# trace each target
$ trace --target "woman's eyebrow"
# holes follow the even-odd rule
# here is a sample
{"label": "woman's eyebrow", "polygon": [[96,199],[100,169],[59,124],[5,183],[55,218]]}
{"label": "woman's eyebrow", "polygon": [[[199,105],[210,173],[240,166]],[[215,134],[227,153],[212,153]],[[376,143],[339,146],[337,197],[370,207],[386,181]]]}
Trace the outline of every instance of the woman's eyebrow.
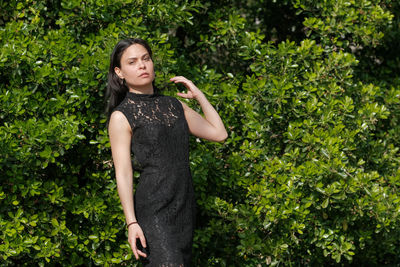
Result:
{"label": "woman's eyebrow", "polygon": [[[141,58],[146,56],[150,54],[147,53],[143,54],[141,57],[140,55]],[[137,59],[137,57],[129,57],[128,60],[131,59]]]}

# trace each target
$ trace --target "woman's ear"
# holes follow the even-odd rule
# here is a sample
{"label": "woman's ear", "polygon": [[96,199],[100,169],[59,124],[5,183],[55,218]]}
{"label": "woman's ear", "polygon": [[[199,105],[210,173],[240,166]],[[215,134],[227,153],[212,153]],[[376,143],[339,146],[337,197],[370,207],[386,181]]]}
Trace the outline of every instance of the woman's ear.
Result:
{"label": "woman's ear", "polygon": [[121,72],[120,68],[116,67],[114,68],[114,72],[118,75],[120,79],[124,79],[124,78]]}

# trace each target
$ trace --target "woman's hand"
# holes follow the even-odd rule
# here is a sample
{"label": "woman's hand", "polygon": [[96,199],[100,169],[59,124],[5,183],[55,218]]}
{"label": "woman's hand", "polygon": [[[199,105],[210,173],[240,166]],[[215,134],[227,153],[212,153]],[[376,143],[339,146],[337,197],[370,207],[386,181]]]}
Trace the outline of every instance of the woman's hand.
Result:
{"label": "woman's hand", "polygon": [[188,90],[188,92],[186,93],[182,93],[178,92],[177,95],[182,97],[192,99],[197,99],[198,101],[199,96],[203,95],[203,94],[193,83],[193,82],[182,76],[177,76],[172,78],[169,80],[175,83],[182,83]]}
{"label": "woman's hand", "polygon": [[132,250],[137,260],[139,259],[139,256],[146,257],[148,256],[143,252],[138,249],[136,245],[136,241],[138,237],[139,238],[142,246],[144,248],[146,248],[146,241],[143,232],[141,228],[138,224],[134,224],[128,227],[128,241],[130,244]]}
{"label": "woman's hand", "polygon": [[228,136],[223,123],[220,117],[217,112],[214,108],[208,101],[204,94],[189,80],[182,76],[177,76],[170,79],[173,83],[181,83],[188,89],[188,93],[177,93],[177,95],[186,98],[192,99],[196,99],[200,105],[205,116],[205,118],[191,108],[183,102],[179,100],[183,107],[186,120],[188,124],[190,133],[200,138],[203,138],[212,141],[220,142],[226,139]]}

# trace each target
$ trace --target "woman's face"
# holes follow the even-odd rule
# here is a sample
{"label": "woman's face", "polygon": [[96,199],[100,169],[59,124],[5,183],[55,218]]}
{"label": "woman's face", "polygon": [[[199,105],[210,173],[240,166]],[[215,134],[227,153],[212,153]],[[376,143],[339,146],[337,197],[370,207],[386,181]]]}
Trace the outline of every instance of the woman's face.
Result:
{"label": "woman's face", "polygon": [[153,62],[146,48],[139,44],[133,44],[126,49],[122,54],[120,64],[120,68],[117,67],[114,69],[116,73],[121,79],[125,79],[126,83],[129,88],[145,88],[152,87],[152,82],[155,78]]}

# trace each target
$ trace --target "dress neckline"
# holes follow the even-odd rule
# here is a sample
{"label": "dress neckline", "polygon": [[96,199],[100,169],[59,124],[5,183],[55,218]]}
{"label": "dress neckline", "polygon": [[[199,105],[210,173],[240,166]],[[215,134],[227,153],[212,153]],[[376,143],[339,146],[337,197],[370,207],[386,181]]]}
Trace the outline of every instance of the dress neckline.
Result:
{"label": "dress neckline", "polygon": [[145,94],[137,93],[129,91],[127,92],[127,96],[132,99],[133,99],[150,100],[156,97],[158,94],[157,90],[154,87],[154,92],[151,94]]}

